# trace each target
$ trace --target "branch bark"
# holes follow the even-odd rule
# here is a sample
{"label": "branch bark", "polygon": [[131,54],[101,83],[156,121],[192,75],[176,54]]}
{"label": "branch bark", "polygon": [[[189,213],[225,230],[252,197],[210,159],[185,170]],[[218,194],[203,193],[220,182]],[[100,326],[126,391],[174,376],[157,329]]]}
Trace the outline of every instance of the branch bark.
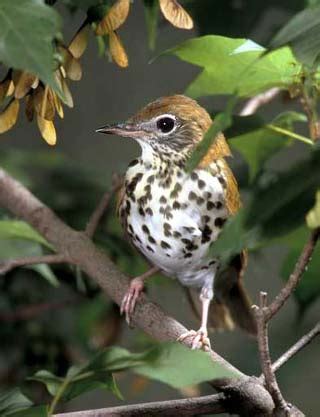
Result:
{"label": "branch bark", "polygon": [[224,393],[207,396],[166,401],[145,403],[132,405],[106,408],[94,410],[87,410],[83,411],[59,414],[54,415],[53,417],[145,417],[171,417],[179,415],[182,415],[186,417],[191,416],[207,414],[219,414],[225,411],[224,403],[226,400]]}
{"label": "branch bark", "polygon": [[278,96],[281,90],[280,89],[275,87],[253,97],[247,101],[241,110],[239,114],[241,116],[248,116],[253,114],[256,112],[258,108],[265,104],[266,104],[271,101],[277,96]]}

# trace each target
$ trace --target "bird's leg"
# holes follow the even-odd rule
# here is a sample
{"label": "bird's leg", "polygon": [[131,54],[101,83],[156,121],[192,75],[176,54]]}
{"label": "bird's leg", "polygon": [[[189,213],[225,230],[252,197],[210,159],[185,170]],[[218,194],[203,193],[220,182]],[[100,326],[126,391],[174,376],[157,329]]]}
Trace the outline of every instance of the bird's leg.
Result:
{"label": "bird's leg", "polygon": [[210,303],[213,297],[212,286],[204,286],[201,291],[200,295],[200,299],[202,304],[202,310],[201,325],[198,331],[191,330],[181,335],[178,339],[178,341],[182,341],[188,338],[192,339],[191,349],[202,349],[206,351],[210,351],[210,341],[208,337],[208,333],[207,326],[209,309]]}
{"label": "bird's leg", "polygon": [[126,320],[130,326],[131,316],[132,315],[138,298],[144,287],[144,281],[149,277],[153,275],[159,271],[158,267],[154,266],[144,273],[132,279],[130,283],[129,287],[124,296],[121,303],[120,310],[120,315],[125,314]]}

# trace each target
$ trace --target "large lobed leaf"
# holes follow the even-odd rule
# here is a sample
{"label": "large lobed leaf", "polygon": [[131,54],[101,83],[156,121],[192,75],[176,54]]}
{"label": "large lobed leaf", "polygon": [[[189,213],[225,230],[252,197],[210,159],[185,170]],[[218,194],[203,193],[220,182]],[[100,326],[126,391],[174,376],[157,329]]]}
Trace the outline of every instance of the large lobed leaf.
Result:
{"label": "large lobed leaf", "polygon": [[250,40],[242,39],[235,39],[219,36],[209,35],[189,40],[166,52],[175,55],[185,61],[203,68],[201,73],[188,87],[187,94],[196,97],[217,94],[232,94],[236,91],[239,96],[248,97],[275,86],[287,88],[298,80],[301,72],[301,65],[296,61],[289,48],[284,48],[265,55],[264,48]]}
{"label": "large lobed leaf", "polygon": [[54,46],[53,41],[60,29],[60,21],[58,13],[51,7],[47,6],[42,0],[21,0],[17,1],[7,0],[1,0],[0,5],[0,61],[9,67],[25,70],[37,75],[44,82],[57,89],[56,81],[53,76],[54,66]]}

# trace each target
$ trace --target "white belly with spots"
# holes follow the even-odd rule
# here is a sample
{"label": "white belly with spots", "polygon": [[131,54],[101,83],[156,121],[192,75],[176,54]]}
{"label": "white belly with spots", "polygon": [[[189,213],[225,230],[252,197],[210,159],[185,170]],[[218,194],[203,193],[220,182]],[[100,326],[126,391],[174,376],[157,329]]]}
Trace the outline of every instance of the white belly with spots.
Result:
{"label": "white belly with spots", "polygon": [[[208,250],[211,242],[215,241],[228,214],[225,205],[225,190],[223,177],[215,176],[204,170],[198,170],[190,176],[184,173],[180,178],[174,174],[172,183],[168,186],[164,186],[164,181],[159,181],[155,178],[156,174],[151,169],[141,175],[135,185],[134,198],[127,197],[123,200],[121,209],[124,214],[126,210],[126,225],[127,231],[133,243],[151,263],[157,266],[166,274],[180,280],[184,285],[195,286],[201,286],[209,275],[213,276],[217,268],[216,260],[208,257]],[[139,172],[139,166],[128,169],[127,178],[127,185]]]}

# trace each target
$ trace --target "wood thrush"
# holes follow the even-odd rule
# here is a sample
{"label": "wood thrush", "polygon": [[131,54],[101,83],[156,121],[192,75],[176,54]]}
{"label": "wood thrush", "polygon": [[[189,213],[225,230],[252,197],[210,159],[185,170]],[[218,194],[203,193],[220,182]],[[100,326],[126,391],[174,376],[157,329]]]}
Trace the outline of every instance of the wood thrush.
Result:
{"label": "wood thrush", "polygon": [[255,333],[255,325],[250,310],[250,303],[242,285],[242,273],[245,262],[244,254],[235,257],[227,270],[219,271],[219,259],[208,256],[209,247],[217,238],[226,220],[237,211],[240,205],[239,193],[236,181],[224,158],[230,155],[230,150],[223,135],[219,134],[211,148],[198,167],[192,173],[186,172],[185,165],[192,152],[212,123],[209,114],[193,100],[180,94],[161,98],[149,104],[126,122],[108,125],[96,131],[135,139],[141,147],[142,155],[129,164],[118,205],[118,212],[123,227],[132,243],[154,267],[151,271],[132,280],[130,287],[123,300],[121,308],[129,322],[139,295],[143,288],[144,279],[157,269],[164,274],[178,279],[182,285],[192,289],[190,298],[196,308],[201,307],[201,328],[197,331],[190,331],[179,339],[192,338],[192,347],[208,349],[209,345],[207,329],[208,320],[214,328],[233,328],[234,322],[251,333]]}

